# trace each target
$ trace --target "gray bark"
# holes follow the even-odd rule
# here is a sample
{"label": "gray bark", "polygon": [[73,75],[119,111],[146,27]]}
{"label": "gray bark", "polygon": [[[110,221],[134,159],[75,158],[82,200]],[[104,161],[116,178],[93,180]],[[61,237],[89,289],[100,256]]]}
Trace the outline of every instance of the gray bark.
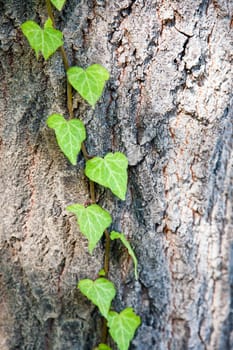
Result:
{"label": "gray bark", "polygon": [[[76,95],[74,99],[75,115],[83,120],[87,128],[87,147],[90,154],[103,155],[110,151],[123,151],[129,158],[129,182],[126,202],[116,200],[108,190],[98,188],[98,203],[113,214],[113,229],[126,233],[139,259],[139,281],[135,283],[132,265],[125,251],[113,243],[110,278],[117,284],[118,292],[114,306],[118,311],[127,306],[133,306],[143,320],[130,349],[171,350],[190,349],[194,350],[233,349],[233,317],[232,313],[233,267],[233,177],[232,38],[232,22],[233,2],[225,0],[194,0],[186,1],[154,0],[88,1],[68,0],[62,14],[56,13],[58,27],[63,31],[70,64],[85,66],[98,62],[110,70],[111,76],[102,98],[93,111]],[[0,160],[0,349],[5,350],[28,349],[89,350],[100,341],[101,324],[98,312],[75,288],[80,278],[95,278],[102,266],[103,254],[103,241],[98,245],[92,256],[88,253],[86,240],[78,231],[75,218],[64,209],[71,203],[85,203],[88,199],[88,185],[83,173],[84,161],[80,155],[77,167],[71,166],[58,149],[53,132],[45,126],[47,115],[54,112],[66,113],[65,75],[59,52],[45,63],[41,57],[38,61],[22,34],[19,26],[24,20],[33,19],[42,23],[46,18],[45,1],[0,1]]]}

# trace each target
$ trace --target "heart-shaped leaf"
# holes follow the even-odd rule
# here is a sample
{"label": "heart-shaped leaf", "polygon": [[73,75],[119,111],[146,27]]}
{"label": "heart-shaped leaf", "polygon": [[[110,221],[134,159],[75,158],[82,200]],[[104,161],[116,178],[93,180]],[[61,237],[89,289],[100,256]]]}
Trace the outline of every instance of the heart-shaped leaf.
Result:
{"label": "heart-shaped leaf", "polygon": [[63,45],[62,34],[59,30],[54,29],[52,24],[52,20],[50,18],[46,21],[43,29],[35,22],[30,20],[23,23],[21,26],[22,31],[28,40],[30,45],[35,51],[38,60],[39,52],[41,52],[44,58],[47,59],[61,46]]}
{"label": "heart-shaped leaf", "polygon": [[127,249],[130,256],[132,257],[134,264],[135,279],[137,280],[138,278],[137,266],[138,264],[137,259],[132,248],[130,244],[123,233],[119,233],[115,231],[112,231],[110,234],[110,236],[111,240],[120,239],[123,244]]}
{"label": "heart-shaped leaf", "polygon": [[78,204],[74,204],[67,207],[67,210],[73,213],[77,216],[77,219],[80,230],[89,241],[88,249],[91,254],[93,250],[102,236],[105,229],[111,224],[112,220],[110,214],[99,206],[95,204],[86,207],[82,205]]}
{"label": "heart-shaped leaf", "polygon": [[114,297],[115,297],[116,291],[113,283],[108,280],[104,278],[99,278],[94,281],[87,279],[82,280],[78,283],[78,287],[82,293],[83,294],[90,300],[92,301],[92,303],[98,307],[101,314],[106,318],[107,318],[111,303]]}
{"label": "heart-shaped leaf", "polygon": [[127,173],[128,161],[125,155],[120,152],[113,153],[108,153],[104,158],[96,157],[92,159],[87,161],[85,171],[86,176],[93,181],[99,184],[108,188],[118,197],[123,200],[125,200],[125,198],[127,187]]}
{"label": "heart-shaped leaf", "polygon": [[141,321],[139,316],[135,314],[132,308],[125,308],[121,313],[113,312],[115,311],[110,311],[108,315],[108,323],[109,331],[113,339],[117,344],[120,350],[128,350],[130,342],[133,338],[135,332],[139,325],[140,325]]}
{"label": "heart-shaped leaf", "polygon": [[98,344],[100,345],[93,350],[112,350],[110,347],[105,344],[101,343],[102,344]]}
{"label": "heart-shaped leaf", "polygon": [[51,0],[51,2],[56,8],[57,9],[60,11],[62,10],[62,8],[64,5],[66,1],[67,0]]}
{"label": "heart-shaped leaf", "polygon": [[67,73],[69,82],[80,95],[92,106],[96,105],[95,104],[101,96],[104,88],[105,83],[109,78],[109,74],[107,70],[102,66],[98,64],[93,64],[85,70],[80,67],[72,67],[68,69]]}
{"label": "heart-shaped leaf", "polygon": [[86,139],[86,133],[85,128],[81,120],[73,119],[69,121],[65,120],[63,116],[59,114],[54,114],[49,116],[47,120],[47,125],[51,128],[55,130],[57,142],[59,146],[62,151],[73,165],[76,165],[77,161],[77,156],[80,151],[82,142]]}

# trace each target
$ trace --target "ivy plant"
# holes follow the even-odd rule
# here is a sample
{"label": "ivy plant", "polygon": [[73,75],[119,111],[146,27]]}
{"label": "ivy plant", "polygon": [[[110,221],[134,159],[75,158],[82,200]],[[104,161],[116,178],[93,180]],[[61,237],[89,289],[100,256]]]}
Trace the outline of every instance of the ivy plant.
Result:
{"label": "ivy plant", "polygon": [[119,152],[109,153],[103,158],[99,157],[95,157],[92,159],[87,161],[85,171],[86,176],[91,180],[99,184],[108,188],[118,197],[123,200],[125,200],[126,193],[127,187],[127,173],[128,161],[126,157],[123,153]]}
{"label": "ivy plant", "polygon": [[114,284],[107,279],[103,278],[99,278],[94,281],[93,281],[89,279],[85,279],[81,280],[78,284],[78,287],[82,293],[83,294],[89,299],[98,307],[101,314],[102,314],[107,320],[111,305],[112,300],[115,296],[116,292],[114,285]]}
{"label": "ivy plant", "polygon": [[102,95],[105,85],[109,78],[109,74],[106,68],[99,64],[93,64],[85,68],[76,66],[68,67],[68,59],[63,44],[63,33],[56,29],[53,11],[53,7],[57,10],[61,11],[67,0],[45,0],[48,13],[48,17],[42,29],[36,22],[31,20],[24,22],[21,26],[22,31],[38,58],[40,52],[46,60],[60,48],[60,50],[67,76],[67,106],[69,117],[67,118],[57,113],[51,114],[47,120],[48,127],[54,130],[58,146],[73,166],[77,164],[78,155],[81,149],[86,162],[85,174],[90,184],[90,194],[91,204],[71,204],[65,209],[76,215],[79,230],[88,240],[88,249],[91,254],[103,235],[105,236],[105,248],[104,267],[100,270],[98,279],[91,280],[87,278],[79,281],[77,286],[81,293],[87,297],[98,309],[100,313],[104,318],[102,341],[94,350],[112,350],[107,343],[106,325],[110,335],[117,345],[119,350],[128,350],[131,341],[141,322],[140,318],[130,306],[118,313],[112,309],[112,302],[116,294],[116,289],[113,283],[108,278],[110,251],[110,241],[119,239],[128,251],[134,263],[134,270],[135,278],[138,279],[137,258],[130,244],[123,233],[113,231],[109,234],[108,229],[112,222],[112,218],[110,214],[96,203],[95,190],[95,183],[110,189],[113,194],[121,200],[126,200],[128,176],[127,172],[128,166],[127,156],[120,152],[109,152],[103,158],[96,156],[92,158],[87,153],[84,141],[86,140],[86,130],[83,122],[79,119],[74,118],[72,106],[72,86],[85,101],[93,108]]}
{"label": "ivy plant", "polygon": [[123,233],[115,232],[117,231],[112,231],[110,234],[111,241],[112,240],[120,239],[123,244],[128,251],[128,254],[131,256],[134,263],[134,270],[136,281],[138,278],[138,273],[137,268],[138,264],[136,256],[130,244]]}
{"label": "ivy plant", "polygon": [[127,308],[122,311],[123,312],[118,313],[114,311],[110,311],[108,315],[108,326],[110,330],[110,333],[112,337],[117,344],[120,350],[128,350],[130,342],[133,338],[136,330],[140,324],[141,323],[140,316],[136,315],[132,308]]}
{"label": "ivy plant", "polygon": [[75,119],[67,121],[62,115],[58,114],[54,114],[49,116],[47,120],[47,125],[51,128],[55,130],[57,142],[60,148],[67,158],[68,158],[72,165],[76,165],[77,161],[77,156],[80,151],[82,142],[86,139],[86,130],[81,120]]}
{"label": "ivy plant", "polygon": [[102,66],[98,64],[93,64],[85,69],[78,67],[72,67],[68,69],[67,73],[68,79],[70,83],[79,94],[93,107],[101,96],[104,88],[105,83],[109,78],[109,74],[107,70]]}
{"label": "ivy plant", "polygon": [[53,28],[52,19],[48,18],[44,25],[44,30],[35,22],[30,20],[25,22],[21,25],[21,29],[28,40],[30,45],[35,51],[37,59],[39,56],[39,52],[41,52],[44,58],[47,59],[54,53],[55,53],[57,49],[63,45],[63,39],[62,41],[63,36],[60,31]]}
{"label": "ivy plant", "polygon": [[67,207],[67,210],[74,213],[77,217],[78,224],[80,228],[81,233],[88,239],[89,243],[89,252],[91,253],[102,236],[105,229],[109,227],[112,221],[112,219],[109,213],[96,204],[91,205],[87,207],[79,204],[74,204]]}

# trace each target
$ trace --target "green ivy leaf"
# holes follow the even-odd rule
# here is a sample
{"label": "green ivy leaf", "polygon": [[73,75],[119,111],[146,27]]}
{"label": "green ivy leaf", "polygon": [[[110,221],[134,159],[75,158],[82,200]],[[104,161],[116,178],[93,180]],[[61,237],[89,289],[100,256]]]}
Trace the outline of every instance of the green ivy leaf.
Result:
{"label": "green ivy leaf", "polygon": [[54,7],[60,11],[62,10],[62,8],[64,5],[66,1],[67,0],[51,0],[51,2],[54,6]]}
{"label": "green ivy leaf", "polygon": [[98,64],[93,64],[85,70],[80,67],[72,67],[68,69],[67,73],[69,82],[74,88],[82,97],[84,99],[93,107],[97,101],[101,97],[104,87],[105,83],[109,78],[109,74],[107,70],[102,66]]}
{"label": "green ivy leaf", "polygon": [[102,344],[98,344],[100,345],[93,350],[112,350],[110,347],[105,344],[101,343]]}
{"label": "green ivy leaf", "polygon": [[137,280],[138,279],[138,275],[137,268],[138,262],[133,250],[130,244],[123,233],[119,233],[115,231],[112,231],[110,234],[110,236],[111,240],[120,239],[123,244],[127,249],[130,256],[132,257],[134,264],[135,279]]}
{"label": "green ivy leaf", "polygon": [[106,318],[107,318],[111,303],[114,297],[115,297],[116,291],[113,283],[108,280],[104,278],[99,278],[94,281],[93,281],[89,279],[85,279],[81,280],[78,284],[78,287],[82,293],[83,294],[90,300],[92,301],[92,303],[98,307],[101,314]]}
{"label": "green ivy leaf", "polygon": [[74,204],[67,207],[67,210],[73,213],[77,216],[77,219],[80,230],[89,241],[88,249],[91,254],[93,250],[102,236],[105,229],[111,224],[112,220],[110,214],[99,206],[95,204],[86,207],[82,205],[78,204]]}
{"label": "green ivy leaf", "polygon": [[139,325],[140,325],[141,321],[139,316],[135,314],[132,308],[125,308],[121,313],[113,312],[115,311],[110,311],[108,315],[108,323],[109,331],[113,339],[117,344],[120,350],[128,350],[130,342],[133,338],[135,332]]}
{"label": "green ivy leaf", "polygon": [[99,184],[108,188],[118,197],[123,200],[125,200],[125,198],[127,187],[127,173],[128,161],[125,155],[120,152],[113,153],[108,153],[104,158],[96,157],[92,159],[87,161],[85,171],[86,176],[93,181]]}
{"label": "green ivy leaf", "polygon": [[55,130],[57,142],[60,148],[65,155],[74,166],[77,162],[77,156],[80,151],[82,142],[86,139],[86,133],[85,128],[81,120],[75,119],[68,121],[60,114],[53,114],[47,118],[47,126]]}
{"label": "green ivy leaf", "polygon": [[50,18],[46,21],[43,29],[35,22],[30,20],[23,23],[21,26],[22,31],[28,40],[30,45],[35,51],[38,60],[39,52],[41,52],[44,58],[47,59],[61,46],[63,45],[62,34],[59,30],[54,29],[52,24],[52,20]]}
{"label": "green ivy leaf", "polygon": [[99,272],[99,274],[98,272],[99,277],[103,277],[106,276],[106,273],[104,269],[102,268]]}

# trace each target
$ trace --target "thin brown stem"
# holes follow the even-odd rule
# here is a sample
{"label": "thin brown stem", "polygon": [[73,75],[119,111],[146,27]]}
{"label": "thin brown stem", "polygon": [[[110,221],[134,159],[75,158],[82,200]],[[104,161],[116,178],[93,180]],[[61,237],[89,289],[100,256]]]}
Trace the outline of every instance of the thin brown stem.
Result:
{"label": "thin brown stem", "polygon": [[107,344],[105,343],[107,343],[108,331],[107,324],[107,320],[104,318],[103,317],[102,324],[102,330],[101,339],[101,343]]}
{"label": "thin brown stem", "polygon": [[70,119],[73,119],[74,117],[73,106],[72,91],[72,87],[68,81],[68,78],[67,81],[67,106],[69,113]]}
{"label": "thin brown stem", "polygon": [[65,70],[67,71],[69,69],[69,65],[68,58],[65,51],[64,46],[61,46],[60,49],[60,51],[62,58]]}
{"label": "thin brown stem", "polygon": [[92,203],[95,204],[96,202],[95,190],[95,186],[93,181],[89,180],[90,188],[90,194]]}
{"label": "thin brown stem", "polygon": [[109,269],[110,253],[110,236],[108,230],[105,230],[105,251],[104,262],[104,266],[105,276],[108,277]]}
{"label": "thin brown stem", "polygon": [[[105,248],[104,261],[104,265],[105,277],[108,278],[109,271],[110,253],[110,236],[108,230],[105,230]],[[107,323],[106,319],[103,319],[102,328],[102,332],[101,339],[102,343],[107,343],[107,339],[108,333]]]}
{"label": "thin brown stem", "polygon": [[[67,78],[67,106],[70,118],[70,119],[74,119],[73,104],[72,87]],[[62,58],[65,70],[67,72],[69,68],[69,64],[67,55],[65,51],[64,46],[62,46],[61,48],[60,46],[60,51]]]}
{"label": "thin brown stem", "polygon": [[86,149],[85,143],[83,142],[81,146],[82,152],[84,157],[86,161],[92,158],[93,157],[89,155]]}

